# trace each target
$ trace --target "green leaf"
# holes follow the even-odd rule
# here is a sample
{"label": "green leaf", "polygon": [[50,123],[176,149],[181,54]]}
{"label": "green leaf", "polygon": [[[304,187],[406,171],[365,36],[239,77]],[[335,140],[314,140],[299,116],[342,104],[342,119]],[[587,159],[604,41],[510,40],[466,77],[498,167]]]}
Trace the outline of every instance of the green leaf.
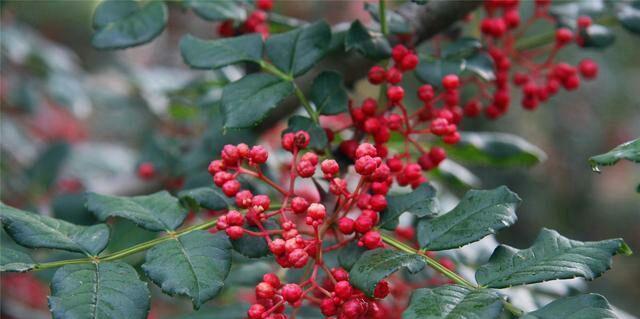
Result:
{"label": "green leaf", "polygon": [[447,153],[450,157],[465,163],[477,165],[506,166],[531,166],[546,160],[546,155],[541,149],[518,136],[504,133],[482,132],[463,132],[459,143],[454,146],[447,147]]}
{"label": "green leaf", "polygon": [[368,296],[373,296],[376,285],[382,280],[405,266],[410,273],[416,273],[422,270],[425,266],[425,262],[422,257],[416,254],[411,254],[395,250],[378,248],[378,249],[366,251],[353,266],[350,271],[350,282],[357,288],[361,290]]}
{"label": "green leaf", "polygon": [[0,272],[26,272],[31,270],[35,267],[35,263],[31,257],[27,254],[21,251],[10,248],[5,244],[0,246]]}
{"label": "green leaf", "polygon": [[0,220],[8,234],[20,245],[31,248],[44,248],[59,249],[76,252],[80,252],[92,255],[96,255],[104,249],[109,239],[109,230],[108,226],[104,224],[100,224],[87,227],[75,225],[61,220],[16,209],[0,202]]}
{"label": "green leaf", "polygon": [[[398,34],[407,34],[412,32],[411,27],[406,19],[401,15],[391,10],[386,10],[386,15],[387,24],[391,33]],[[375,21],[380,22],[379,11],[379,5],[372,3],[365,3],[364,6],[365,10],[367,10]]]}
{"label": "green leaf", "polygon": [[593,24],[586,29],[581,32],[581,35],[584,41],[582,46],[589,48],[605,48],[613,44],[615,40],[615,35],[610,29],[606,27],[601,25]]}
{"label": "green leaf", "polygon": [[620,23],[626,30],[635,34],[640,34],[640,2],[635,0],[632,4],[628,4],[622,2],[618,4],[618,9],[616,13],[616,17]]}
{"label": "green leaf", "polygon": [[433,217],[437,215],[440,209],[438,200],[436,197],[436,191],[434,187],[428,183],[424,183],[416,189],[409,193],[397,195],[387,195],[387,208],[382,212],[379,227],[390,230],[392,230],[396,228],[398,224],[398,219],[404,212],[408,212],[418,217]]}
{"label": "green leaf", "polygon": [[431,61],[421,60],[415,72],[417,78],[424,83],[430,84],[435,87],[440,88],[442,87],[442,78],[449,74],[454,74],[459,75],[465,68],[465,60],[450,60],[440,59],[435,61]]}
{"label": "green leaf", "polygon": [[331,40],[331,31],[329,26],[325,21],[320,21],[304,27],[298,28],[291,31],[270,36],[266,42],[266,53],[269,58],[276,67],[285,73],[294,76],[302,74],[309,70],[313,65],[323,58],[328,50]]}
{"label": "green leaf", "polygon": [[191,35],[187,35],[182,38],[180,42],[180,48],[183,59],[185,63],[194,68],[203,69],[214,69],[241,62],[260,62],[262,55],[263,43],[260,34],[249,34],[241,36],[225,39],[207,40],[199,39]]}
{"label": "green leaf", "polygon": [[478,39],[469,37],[462,37],[447,46],[442,50],[441,57],[447,60],[457,60],[467,58],[473,55],[478,52],[482,48],[482,44]]}
{"label": "green leaf", "polygon": [[606,299],[602,296],[597,294],[584,294],[576,296],[567,297],[556,300],[537,310],[524,315],[521,319],[554,319],[558,318],[567,319],[617,319],[618,317],[613,310]]}
{"label": "green leaf", "polygon": [[612,239],[594,242],[583,242],[572,240],[562,236],[553,230],[543,229],[531,248],[520,250],[504,245],[497,246],[487,264],[480,267],[476,273],[476,279],[479,284],[494,288],[503,288],[517,285],[534,283],[551,280],[581,277],[591,280],[599,276],[605,271],[611,268],[612,256],[618,253],[630,255],[631,251],[622,239]]}
{"label": "green leaf", "polygon": [[83,193],[64,193],[54,197],[51,204],[51,208],[53,212],[53,217],[79,225],[92,225],[96,223],[96,218],[88,209],[87,211],[85,204],[86,198]]}
{"label": "green leaf", "polygon": [[278,103],[291,94],[294,90],[293,84],[289,81],[283,80],[273,75],[262,73],[248,75],[224,87],[222,98],[222,109],[225,121],[225,127],[234,128],[243,128],[252,126],[260,122]]}
{"label": "green leaf", "polygon": [[439,164],[437,168],[431,172],[434,178],[441,180],[453,186],[465,189],[479,187],[481,183],[479,178],[465,167],[451,160],[447,159]]}
{"label": "green leaf", "polygon": [[94,26],[95,32],[92,39],[92,45],[98,49],[120,49],[135,46],[149,42],[161,33],[165,26],[168,16],[168,11],[166,5],[163,1],[148,1],[143,3],[130,0],[104,0],[98,6],[94,14]]}
{"label": "green leaf", "polygon": [[180,191],[178,195],[181,201],[188,203],[188,206],[200,206],[200,207],[212,210],[221,210],[229,207],[232,203],[231,199],[226,196],[218,187],[200,187],[198,188]]}
{"label": "green leaf", "polygon": [[91,318],[96,319],[121,318],[146,319],[150,306],[150,293],[146,283],[140,280],[136,270],[131,266],[123,262],[115,261],[90,264],[66,265],[56,271],[51,282],[51,295],[49,299],[49,307],[54,319],[72,318],[77,319]]}
{"label": "green leaf", "polygon": [[385,59],[391,57],[391,47],[388,41],[381,33],[368,30],[359,20],[355,20],[351,25],[345,37],[345,49],[348,51],[354,49],[364,56],[370,59],[377,60]]}
{"label": "green leaf", "polygon": [[87,208],[95,214],[99,220],[105,220],[110,217],[116,216],[128,219],[132,221],[142,228],[152,231],[169,231],[174,230],[181,225],[187,214],[186,210],[181,206],[178,199],[172,196],[166,191],[162,191],[149,195],[130,197],[123,197],[102,195],[94,193],[87,193]]}
{"label": "green leaf", "polygon": [[458,285],[447,285],[432,289],[424,288],[415,290],[412,295],[408,307],[403,314],[403,319],[454,319],[471,318],[484,319],[499,318],[502,311],[502,302],[500,296],[494,291],[487,289],[474,289]]}
{"label": "green leaf", "polygon": [[622,144],[617,146],[609,152],[591,157],[589,161],[593,171],[598,172],[600,171],[599,166],[608,166],[616,164],[619,160],[624,159],[628,160],[633,162],[640,163],[640,138]]}
{"label": "green leaf", "polygon": [[325,115],[332,115],[341,113],[347,111],[348,96],[345,88],[343,84],[343,79],[340,73],[333,71],[322,71],[314,80],[311,88],[310,97],[318,113]]}
{"label": "green leaf", "polygon": [[227,20],[244,21],[246,18],[246,11],[238,2],[230,0],[186,0],[185,4],[191,8],[197,15],[204,19],[212,21],[220,21]]}
{"label": "green leaf", "polygon": [[197,230],[158,245],[148,251],[142,268],[149,278],[155,283],[166,293],[173,296],[177,294],[190,297],[195,309],[199,308],[203,303],[217,295],[222,289],[231,266],[231,245],[227,237],[222,234],[213,235],[204,230]]}
{"label": "green leaf", "polygon": [[294,132],[301,130],[305,131],[309,134],[310,138],[309,147],[315,149],[323,149],[328,143],[328,139],[324,130],[309,118],[299,115],[295,115],[290,117],[288,121],[288,125],[287,129],[283,131],[283,133]]}
{"label": "green leaf", "polygon": [[515,223],[517,219],[515,210],[521,201],[519,197],[504,186],[491,190],[471,190],[467,192],[455,208],[447,213],[431,219],[420,219],[417,228],[417,237],[421,248],[428,250],[442,250],[460,247],[483,238]]}
{"label": "green leaf", "polygon": [[70,147],[65,141],[52,144],[46,148],[26,171],[26,173],[30,180],[31,184],[44,190],[48,189],[55,182],[64,163],[70,153]]}
{"label": "green leaf", "polygon": [[353,266],[367,249],[363,247],[358,246],[356,241],[354,240],[342,249],[339,250],[338,259],[340,266],[346,270],[350,270]]}
{"label": "green leaf", "polygon": [[478,76],[486,81],[491,81],[495,79],[495,65],[493,60],[488,53],[480,52],[470,57],[465,60],[465,71],[468,71]]}
{"label": "green leaf", "polygon": [[[231,240],[231,243],[234,250],[244,256],[250,258],[260,258],[265,257],[271,254],[267,243],[264,238],[260,237],[251,236],[245,235],[240,238],[235,240]],[[261,230],[255,226],[251,226],[246,229],[256,232]],[[265,228],[269,229],[273,229],[275,225],[269,221]]]}

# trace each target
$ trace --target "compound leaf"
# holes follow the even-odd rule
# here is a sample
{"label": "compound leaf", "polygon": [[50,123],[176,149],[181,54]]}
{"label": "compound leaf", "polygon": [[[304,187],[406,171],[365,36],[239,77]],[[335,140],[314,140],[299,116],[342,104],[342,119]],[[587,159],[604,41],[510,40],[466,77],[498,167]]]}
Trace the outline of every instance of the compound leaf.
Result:
{"label": "compound leaf", "polygon": [[473,319],[484,319],[499,318],[502,311],[502,304],[500,296],[494,291],[487,289],[474,289],[458,285],[447,285],[432,289],[424,288],[415,290],[412,295],[408,307],[403,314],[403,319],[456,319],[460,318]]}
{"label": "compound leaf", "polygon": [[187,35],[182,38],[180,42],[180,49],[184,62],[193,68],[204,69],[214,69],[241,62],[257,62],[261,60],[263,44],[260,34],[249,34],[241,36],[225,39],[207,40],[199,39],[191,35]]}
{"label": "compound leaf", "polygon": [[598,172],[600,171],[599,166],[608,166],[616,164],[619,160],[624,159],[638,163],[640,163],[640,138],[622,144],[617,146],[610,151],[606,153],[594,156],[589,159],[589,162],[591,166],[593,171]]}
{"label": "compound leaf", "polygon": [[378,248],[378,249],[366,251],[353,266],[350,271],[350,282],[359,289],[369,296],[373,296],[376,285],[382,280],[403,267],[407,268],[410,273],[416,273],[424,268],[425,262],[422,257],[416,254],[412,254],[394,250]]}
{"label": "compound leaf", "polygon": [[558,318],[569,319],[617,319],[618,317],[613,310],[606,299],[602,296],[597,294],[585,294],[576,296],[568,297],[556,300],[537,310],[524,315],[521,319],[554,319]]}
{"label": "compound leaf", "polygon": [[266,42],[266,54],[273,64],[282,71],[290,75],[295,76],[305,73],[327,53],[331,40],[331,30],[328,24],[324,21],[320,21],[291,31],[270,36]]}
{"label": "compound leaf", "polygon": [[406,212],[412,213],[418,217],[435,217],[439,212],[439,203],[436,197],[436,190],[430,183],[424,183],[416,189],[409,193],[397,195],[391,195],[387,196],[387,207],[381,215],[380,227],[385,229],[392,230],[396,228],[398,224],[398,220],[399,216]]}

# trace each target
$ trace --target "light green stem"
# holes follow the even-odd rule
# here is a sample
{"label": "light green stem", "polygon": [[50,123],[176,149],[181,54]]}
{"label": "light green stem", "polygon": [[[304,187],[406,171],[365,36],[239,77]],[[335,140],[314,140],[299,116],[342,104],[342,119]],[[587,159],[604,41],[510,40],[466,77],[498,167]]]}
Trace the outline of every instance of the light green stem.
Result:
{"label": "light green stem", "polygon": [[203,230],[208,229],[216,225],[217,219],[215,219],[185,228],[177,232],[173,232],[161,237],[156,238],[113,253],[102,255],[104,256],[77,259],[73,259],[50,262],[36,264],[33,271],[55,268],[71,264],[98,263],[102,261],[110,261],[120,259],[136,253],[144,251],[156,245],[169,240],[175,239],[196,230]]}
{"label": "light green stem", "polygon": [[379,15],[381,28],[381,32],[386,36],[388,35],[388,26],[386,16],[386,4],[385,0],[379,0]]}
{"label": "light green stem", "polygon": [[[460,285],[475,289],[480,289],[482,288],[468,281],[458,274],[448,269],[434,259],[430,258],[420,251],[415,249],[404,243],[386,234],[381,234],[383,241],[389,245],[399,250],[406,252],[406,253],[417,254],[425,260],[428,266]],[[502,300],[505,308],[514,315],[518,317],[522,316],[524,312],[514,305],[505,300]]]}

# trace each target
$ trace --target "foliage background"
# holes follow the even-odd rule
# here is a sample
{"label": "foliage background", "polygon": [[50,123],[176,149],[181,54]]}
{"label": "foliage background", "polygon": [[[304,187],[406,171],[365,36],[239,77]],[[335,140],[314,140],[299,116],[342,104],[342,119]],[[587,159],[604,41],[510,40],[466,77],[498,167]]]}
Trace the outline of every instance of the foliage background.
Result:
{"label": "foliage background", "polygon": [[[133,172],[150,129],[173,130],[183,126],[168,127],[165,120],[172,118],[178,123],[190,117],[189,110],[166,98],[167,88],[177,88],[203,72],[191,71],[182,61],[178,48],[179,37],[188,32],[203,38],[213,38],[216,26],[172,5],[168,27],[160,37],[148,45],[122,51],[97,51],[91,47],[91,14],[96,2],[88,1],[2,1],[2,70],[0,131],[2,187],[1,201],[23,205],[30,201],[18,197],[25,194],[37,199],[35,209],[53,214],[73,211],[60,199],[34,187],[29,178],[46,178],[51,166],[25,175],[39,155],[62,138],[69,142],[72,156],[65,157],[59,176],[79,176],[90,190],[123,194],[145,193],[161,186],[140,182]],[[543,225],[556,230],[571,238],[588,241],[622,236],[636,252],[640,246],[640,194],[635,191],[640,182],[640,166],[624,161],[597,174],[590,171],[587,157],[607,151],[619,143],[640,136],[640,54],[640,41],[628,32],[616,32],[617,39],[613,46],[603,51],[586,51],[573,48],[563,51],[562,58],[575,63],[582,57],[588,56],[600,64],[600,73],[597,80],[583,84],[577,92],[559,94],[532,114],[513,104],[508,115],[496,121],[476,120],[466,124],[469,129],[508,132],[522,136],[545,151],[550,159],[532,169],[496,169],[479,167],[472,170],[481,178],[483,189],[506,184],[523,198],[518,224],[500,233],[500,241],[519,247],[528,246]],[[71,93],[65,83],[79,83],[87,95],[69,94],[70,99],[42,99],[27,103],[29,99],[8,105],[7,98],[19,92],[39,92],[24,79],[35,74],[30,70],[8,68],[6,45],[19,46],[26,38],[11,39],[7,35],[7,26],[20,26],[33,29],[47,39],[70,49],[78,67],[67,82],[62,81],[63,91]],[[590,291],[603,293],[616,305],[633,314],[640,314],[640,306],[637,302],[640,295],[640,254],[618,259],[606,278],[588,284]],[[368,20],[360,1],[278,1],[274,11],[309,20],[324,18],[333,24],[358,18]],[[3,280],[2,298],[3,318],[7,307],[7,281]],[[86,218],[80,209],[78,214],[67,216],[77,222]],[[356,91],[365,95],[369,87],[356,83]],[[15,106],[32,105],[32,111],[15,110]],[[56,210],[53,202],[65,208]],[[51,51],[39,52],[51,56]],[[231,70],[227,76],[236,77]]]}

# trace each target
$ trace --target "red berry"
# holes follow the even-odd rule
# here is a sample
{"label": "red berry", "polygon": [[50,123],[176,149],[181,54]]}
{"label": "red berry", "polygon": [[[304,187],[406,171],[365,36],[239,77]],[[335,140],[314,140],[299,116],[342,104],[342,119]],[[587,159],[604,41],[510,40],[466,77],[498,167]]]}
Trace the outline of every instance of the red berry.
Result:
{"label": "red berry", "polygon": [[598,73],[598,67],[597,63],[590,59],[583,59],[578,65],[578,69],[580,73],[584,78],[588,79],[592,79],[596,77]]}
{"label": "red berry", "polygon": [[384,210],[387,206],[387,201],[385,197],[386,196],[381,195],[377,194],[379,195],[373,195],[369,201],[369,203],[371,207],[374,211],[379,211],[377,212]]}
{"label": "red berry", "polygon": [[337,312],[338,310],[332,298],[326,298],[321,301],[320,305],[320,309],[322,313],[324,316],[329,317],[333,316],[338,313]]}
{"label": "red berry", "polygon": [[443,87],[447,90],[454,90],[458,88],[460,84],[458,76],[454,74],[450,74],[443,77],[442,82]]}
{"label": "red berry", "polygon": [[391,173],[391,172],[389,168],[386,164],[382,163],[381,163],[375,170],[371,176],[371,179],[376,182],[383,182],[387,180]]}
{"label": "red berry", "polygon": [[418,163],[423,170],[428,171],[432,169],[436,166],[431,159],[428,154],[422,154],[418,159]]}
{"label": "red berry", "polygon": [[355,152],[359,144],[359,142],[355,140],[344,140],[339,146],[339,150],[348,157],[353,159],[355,156]]}
{"label": "red berry", "polygon": [[355,319],[363,315],[366,310],[363,303],[356,299],[351,299],[347,301],[342,305],[342,314],[345,318],[346,319]]}
{"label": "red berry", "polygon": [[260,207],[258,208],[262,210],[260,211],[265,211],[269,209],[270,204],[270,200],[268,196],[264,195],[257,195],[252,198],[252,206],[255,207]]}
{"label": "red berry", "polygon": [[248,190],[243,190],[238,192],[235,196],[235,200],[236,204],[239,208],[247,208],[251,206],[251,202],[253,197],[253,194]]}
{"label": "red berry", "polygon": [[300,130],[295,133],[294,138],[294,145],[299,149],[303,149],[307,147],[310,141],[310,136],[306,131]]}
{"label": "red berry", "polygon": [[270,284],[266,282],[260,282],[255,288],[255,293],[258,298],[270,299],[271,298],[275,295],[275,288]]}
{"label": "red berry", "polygon": [[273,7],[273,0],[256,0],[256,7],[259,9],[267,11],[271,10]]}
{"label": "red berry", "polygon": [[230,37],[234,36],[235,32],[233,24],[234,24],[234,20],[226,20],[221,23],[218,27],[218,34],[223,37]]}
{"label": "red berry", "polygon": [[295,136],[294,133],[287,133],[282,136],[281,142],[283,149],[287,150],[288,151],[293,151],[294,143]]}
{"label": "red berry", "polygon": [[339,165],[335,160],[331,159],[326,159],[328,160],[324,160],[321,164],[321,169],[324,174],[325,174],[325,178],[331,178],[331,177],[339,172]]}
{"label": "red berry", "polygon": [[404,45],[398,44],[392,49],[392,56],[393,60],[397,63],[400,63],[405,56],[409,53],[409,51]]}
{"label": "red berry", "polygon": [[370,83],[375,84],[379,84],[383,83],[386,77],[386,73],[384,69],[380,66],[374,66],[369,70],[368,75],[368,79]]}
{"label": "red berry", "polygon": [[312,203],[307,210],[307,215],[310,217],[315,220],[320,220],[324,219],[326,215],[326,211],[325,206],[319,203]]}
{"label": "red berry", "polygon": [[299,249],[294,249],[288,256],[288,260],[291,265],[296,268],[301,268],[305,266],[307,264],[309,256],[307,252],[302,249],[297,248]]}
{"label": "red berry", "polygon": [[356,158],[360,158],[366,155],[373,157],[377,156],[377,152],[376,148],[372,144],[366,143],[361,143],[357,148],[355,152],[355,156]]}
{"label": "red berry", "polygon": [[261,319],[266,309],[263,305],[259,304],[252,304],[247,312],[248,317],[251,319]]}
{"label": "red berry", "polygon": [[465,104],[464,109],[464,114],[469,117],[475,117],[479,115],[481,111],[481,105],[479,101],[475,100],[470,100]]}
{"label": "red berry", "polygon": [[387,90],[387,98],[392,102],[398,102],[402,100],[404,96],[404,90],[402,87],[398,86],[390,86]]}
{"label": "red berry", "polygon": [[277,289],[278,288],[281,286],[280,280],[277,275],[276,275],[273,273],[267,273],[263,275],[263,282],[265,282],[269,284],[273,287]]}
{"label": "red berry", "polygon": [[503,18],[508,28],[512,29],[516,27],[520,24],[520,17],[519,13],[517,9],[512,9],[506,11]]}
{"label": "red berry", "polygon": [[380,247],[382,244],[381,235],[376,231],[370,231],[366,233],[365,233],[363,237],[361,239],[362,244],[368,249],[374,249]]}
{"label": "red berry", "polygon": [[430,126],[430,130],[433,134],[438,135],[443,135],[447,133],[448,131],[448,127],[449,123],[446,119],[442,118],[436,118],[431,122]]}
{"label": "red berry", "polygon": [[252,147],[249,156],[251,164],[262,164],[266,162],[268,158],[268,153],[263,146],[257,145]]}
{"label": "red berry", "polygon": [[226,227],[226,232],[230,239],[235,240],[236,240],[242,237],[244,233],[244,229],[242,227],[238,226],[232,226],[227,228]]}
{"label": "red berry", "polygon": [[521,103],[524,108],[528,110],[533,110],[537,108],[539,102],[538,101],[537,96],[525,96],[522,101],[522,103]]}
{"label": "red berry", "polygon": [[216,186],[221,187],[228,181],[233,179],[234,178],[232,174],[224,171],[219,171],[221,172],[217,172],[214,176],[213,179]]}
{"label": "red berry", "polygon": [[233,145],[229,144],[228,144],[223,147],[223,149],[221,155],[223,162],[227,165],[233,167],[237,166],[237,163],[240,158],[237,147]]}
{"label": "red berry", "polygon": [[381,128],[381,124],[378,118],[372,117],[365,119],[363,131],[364,130],[366,132],[370,134],[374,134],[375,133]]}
{"label": "red berry", "polygon": [[342,268],[332,268],[331,271],[332,276],[333,276],[336,281],[348,281],[349,279],[349,273],[345,270]]}
{"label": "red berry", "polygon": [[391,84],[397,84],[401,82],[403,77],[402,71],[394,67],[392,67],[387,71],[386,76],[386,80]]}
{"label": "red berry", "polygon": [[288,284],[284,285],[281,292],[283,297],[286,301],[290,303],[294,303],[298,301],[302,296],[302,291],[301,287],[297,284]]}
{"label": "red berry", "polygon": [[299,214],[300,214],[306,211],[309,206],[309,204],[307,200],[302,197],[294,197],[292,200],[291,204],[291,208],[294,213]]}
{"label": "red berry", "polygon": [[368,154],[357,159],[355,163],[355,169],[358,174],[365,176],[371,175],[374,172],[378,165],[375,160],[370,156]]}
{"label": "red berry", "polygon": [[562,46],[570,42],[573,38],[573,33],[570,29],[566,28],[560,28],[556,30],[555,39],[556,37],[556,43],[558,46]]}
{"label": "red berry", "polygon": [[374,140],[376,144],[383,144],[387,142],[388,142],[391,137],[391,133],[388,127],[386,126],[380,126],[380,127],[374,134]]}
{"label": "red berry", "polygon": [[216,173],[224,170],[225,168],[225,166],[222,160],[213,160],[215,161],[211,161],[208,167],[208,171],[212,176],[216,174]]}
{"label": "red berry", "polygon": [[296,169],[297,172],[300,177],[307,178],[313,176],[315,172],[316,166],[311,163],[310,161],[302,160],[297,164]]}
{"label": "red berry", "polygon": [[389,286],[387,281],[383,280],[376,285],[374,292],[374,297],[379,298],[381,299],[386,297],[389,293],[390,291]]}
{"label": "red berry", "polygon": [[434,90],[432,86],[428,84],[427,84],[420,86],[418,89],[418,97],[421,101],[426,102],[428,102],[432,100],[434,96]]}
{"label": "red berry", "polygon": [[589,27],[592,23],[592,19],[588,16],[579,16],[577,20],[577,24],[580,29],[585,29]]}
{"label": "red berry", "polygon": [[446,153],[444,149],[440,147],[435,146],[431,148],[429,152],[429,156],[432,161],[436,166],[446,158]]}
{"label": "red berry", "polygon": [[230,210],[226,215],[228,224],[234,226],[242,226],[244,223],[244,216],[239,212],[235,210]]}
{"label": "red berry", "polygon": [[240,182],[234,179],[235,180],[230,180],[224,183],[222,187],[222,189],[226,196],[231,197],[236,195],[240,189],[241,185]]}
{"label": "red berry", "polygon": [[147,180],[153,178],[155,175],[155,168],[152,162],[144,162],[139,165],[138,170],[138,176],[142,179]]}
{"label": "red berry", "polygon": [[515,85],[520,86],[526,84],[529,80],[529,76],[523,73],[516,72],[513,77],[513,81]]}
{"label": "red berry", "polygon": [[343,217],[338,220],[338,228],[341,232],[345,234],[349,234],[353,233],[355,224],[354,220],[348,217]]}
{"label": "red berry", "polygon": [[368,116],[372,116],[375,115],[378,106],[376,100],[372,98],[368,98],[363,101],[362,106],[361,108],[364,114]]}
{"label": "red berry", "polygon": [[562,80],[562,84],[565,89],[570,91],[574,90],[579,87],[580,83],[580,80],[578,76],[577,75],[573,75],[571,76],[566,78]]}
{"label": "red berry", "polygon": [[374,224],[373,220],[369,217],[364,215],[360,215],[355,221],[354,225],[354,229],[359,233],[365,233],[369,231],[373,228]]}
{"label": "red berry", "polygon": [[272,253],[277,256],[285,253],[285,242],[282,238],[278,238],[273,240],[269,243],[269,248]]}
{"label": "red berry", "polygon": [[397,157],[394,157],[387,160],[387,165],[391,171],[392,172],[398,172],[402,170],[403,168],[403,166],[402,159],[401,159]]}
{"label": "red berry", "polygon": [[336,295],[337,296],[342,299],[347,299],[351,297],[353,290],[351,284],[347,281],[338,281],[334,286],[334,291]]}
{"label": "red berry", "polygon": [[415,69],[419,62],[419,60],[417,55],[412,53],[407,53],[403,58],[401,62],[399,64],[401,70],[407,71]]}
{"label": "red berry", "polygon": [[443,138],[443,142],[447,143],[448,144],[455,144],[459,142],[460,138],[460,134],[457,132],[453,132],[453,133],[446,135]]}

